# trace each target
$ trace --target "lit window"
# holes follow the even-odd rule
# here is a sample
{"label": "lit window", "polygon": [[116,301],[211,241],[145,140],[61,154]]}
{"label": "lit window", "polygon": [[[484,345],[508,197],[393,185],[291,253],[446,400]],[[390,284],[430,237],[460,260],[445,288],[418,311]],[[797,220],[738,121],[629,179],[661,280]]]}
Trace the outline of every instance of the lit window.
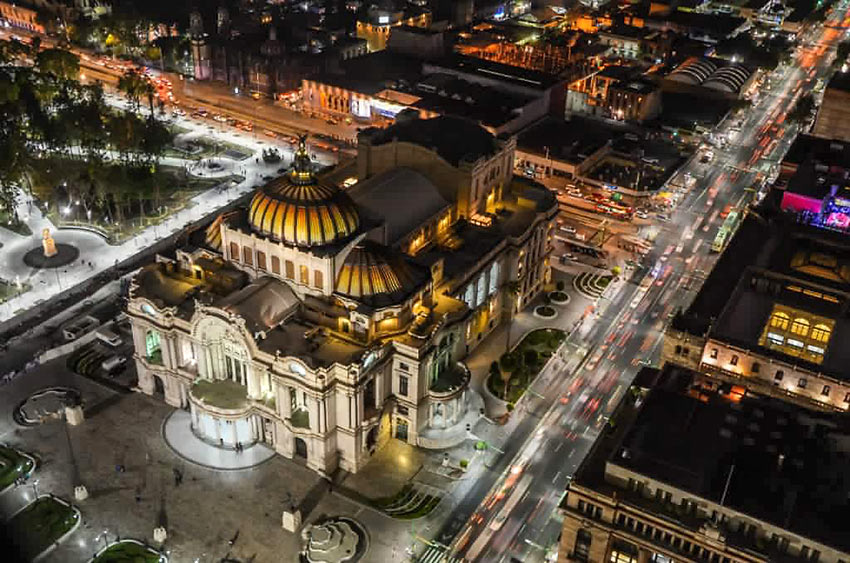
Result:
{"label": "lit window", "polygon": [[787,330],[790,322],[790,317],[786,314],[782,312],[776,312],[771,316],[770,326],[782,330]]}
{"label": "lit window", "polygon": [[305,285],[309,285],[309,268],[304,265],[300,265],[300,283]]}
{"label": "lit window", "polygon": [[821,355],[823,355],[825,351],[824,348],[817,346],[812,345],[808,345],[807,350],[814,354]]}
{"label": "lit window", "polygon": [[813,340],[824,343],[828,341],[831,333],[831,329],[827,326],[823,324],[818,324],[813,327],[810,337]]}
{"label": "lit window", "polygon": [[800,318],[796,318],[791,325],[791,333],[796,334],[802,336],[806,336],[809,330],[810,324],[806,319]]}
{"label": "lit window", "polygon": [[795,339],[790,338],[788,339],[787,340],[787,344],[790,346],[797,348],[803,348],[804,345],[803,342]]}
{"label": "lit window", "polygon": [[772,332],[768,332],[767,337],[769,343],[776,345],[782,345],[784,342],[784,337]]}

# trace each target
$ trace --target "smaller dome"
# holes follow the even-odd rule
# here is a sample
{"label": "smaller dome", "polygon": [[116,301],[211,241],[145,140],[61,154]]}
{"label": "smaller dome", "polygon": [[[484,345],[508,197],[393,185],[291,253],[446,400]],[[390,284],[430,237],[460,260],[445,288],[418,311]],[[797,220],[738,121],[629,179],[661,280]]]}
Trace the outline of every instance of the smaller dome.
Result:
{"label": "smaller dome", "polygon": [[205,230],[205,239],[204,241],[207,247],[213,250],[220,251],[222,247],[221,226],[228,218],[237,212],[231,211],[229,212],[219,214]]}
{"label": "smaller dome", "polygon": [[370,241],[364,241],[348,254],[337,277],[335,289],[340,294],[357,299],[369,298],[377,296],[395,294],[399,298],[415,288],[418,278],[417,274],[403,257],[392,254],[388,249]]}

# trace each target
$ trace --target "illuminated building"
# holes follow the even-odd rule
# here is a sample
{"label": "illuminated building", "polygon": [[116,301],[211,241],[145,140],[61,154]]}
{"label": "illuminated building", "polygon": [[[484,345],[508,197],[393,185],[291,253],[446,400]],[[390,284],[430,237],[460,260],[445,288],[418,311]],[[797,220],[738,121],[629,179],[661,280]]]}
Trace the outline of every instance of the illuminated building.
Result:
{"label": "illuminated building", "polygon": [[850,407],[850,379],[847,372],[850,330],[845,311],[850,304],[850,240],[846,235],[810,222],[799,221],[799,214],[788,210],[787,196],[794,194],[782,190],[771,193],[757,211],[749,213],[689,307],[675,316],[665,333],[662,359],[697,370],[717,387],[737,385],[756,393],[778,397],[816,410],[847,411]]}
{"label": "illuminated building", "polygon": [[737,393],[735,389],[719,391],[706,389],[695,372],[669,364],[660,372],[645,367],[611,419],[617,421],[603,432],[577,470],[560,505],[563,521],[558,562],[626,563],[669,562],[751,563],[816,562],[839,563],[850,560],[850,539],[842,527],[850,513],[850,485],[845,478],[850,457],[850,430],[845,415],[815,412],[780,400]]}
{"label": "illuminated building", "polygon": [[[450,117],[419,122],[401,121],[387,130],[362,131],[357,161],[321,177],[315,176],[303,143],[289,172],[258,189],[247,208],[228,212],[191,238],[191,245],[142,269],[132,280],[128,313],[132,324],[139,389],[191,412],[193,433],[213,445],[226,448],[264,442],[285,457],[304,460],[309,467],[327,476],[338,468],[357,472],[390,436],[422,447],[445,448],[467,439],[464,421],[479,416],[470,406],[469,374],[459,362],[500,323],[510,307],[523,308],[549,281],[550,230],[558,209],[554,196],[541,186],[523,183],[512,176],[514,140],[497,139],[473,123]],[[510,303],[505,288],[512,280],[520,283],[521,293]],[[343,191],[332,177],[359,179]]]}
{"label": "illuminated building", "polygon": [[366,40],[369,52],[378,51],[385,49],[392,29],[403,25],[412,27],[429,28],[431,24],[431,12],[414,4],[397,5],[393,0],[382,0],[380,4],[372,4],[356,22],[356,37]]}

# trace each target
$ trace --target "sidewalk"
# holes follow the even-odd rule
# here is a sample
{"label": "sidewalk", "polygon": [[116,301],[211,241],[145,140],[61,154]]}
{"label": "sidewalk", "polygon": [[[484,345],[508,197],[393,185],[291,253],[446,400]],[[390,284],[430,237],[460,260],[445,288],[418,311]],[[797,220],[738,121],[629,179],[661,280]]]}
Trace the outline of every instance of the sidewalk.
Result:
{"label": "sidewalk", "polygon": [[[542,295],[513,317],[513,325],[510,331],[510,347],[514,346],[520,342],[524,335],[536,329],[545,328],[554,328],[569,332],[588,306],[595,302],[573,290],[570,277],[558,271],[552,271],[558,281],[565,281],[565,292],[569,294],[571,300],[565,305],[551,305],[559,313],[554,319],[544,319],[534,316],[533,311],[535,307],[543,303]],[[486,390],[486,381],[492,361],[497,361],[507,349],[506,342],[508,335],[507,323],[501,324],[476,347],[464,361],[470,370],[472,376],[470,387],[481,395],[484,400],[486,417],[494,420],[507,412],[504,402],[493,396]]]}

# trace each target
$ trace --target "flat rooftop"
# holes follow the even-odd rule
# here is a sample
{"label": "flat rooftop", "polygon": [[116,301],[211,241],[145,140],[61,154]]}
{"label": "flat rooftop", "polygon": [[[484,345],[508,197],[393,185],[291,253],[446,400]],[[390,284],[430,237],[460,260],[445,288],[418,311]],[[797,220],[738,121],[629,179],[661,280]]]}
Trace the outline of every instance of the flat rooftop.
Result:
{"label": "flat rooftop", "polygon": [[573,116],[569,122],[552,118],[547,118],[532,125],[519,133],[517,141],[517,148],[522,151],[542,155],[548,154],[551,158],[563,161],[572,164],[579,164],[603,147],[616,135],[622,134],[606,127],[602,124]]}
{"label": "flat rooftop", "polygon": [[[718,504],[760,520],[846,552],[850,549],[850,535],[845,533],[843,524],[850,515],[850,482],[844,477],[850,469],[850,427],[841,415],[815,414],[803,408],[774,399],[748,395],[739,399],[699,388],[690,370],[669,364],[661,371],[641,379],[652,386],[641,404],[626,403],[617,416],[620,423],[612,434],[603,434],[576,473],[573,483],[632,504],[696,530],[709,521],[711,515],[688,513],[673,505],[625,488],[609,475],[609,469],[615,466],[669,485],[696,497]],[[766,542],[761,546],[720,522],[727,542],[762,552],[771,547]]]}
{"label": "flat rooftop", "polygon": [[[846,366],[850,364],[850,348],[843,344],[850,341],[850,241],[844,234],[797,223],[793,217],[763,205],[757,212],[748,214],[689,307],[674,317],[671,328],[702,336],[706,335],[737,346],[843,380],[850,380]],[[835,322],[822,359],[819,363],[784,353],[779,349],[759,345],[762,332],[776,306],[789,308]]]}

